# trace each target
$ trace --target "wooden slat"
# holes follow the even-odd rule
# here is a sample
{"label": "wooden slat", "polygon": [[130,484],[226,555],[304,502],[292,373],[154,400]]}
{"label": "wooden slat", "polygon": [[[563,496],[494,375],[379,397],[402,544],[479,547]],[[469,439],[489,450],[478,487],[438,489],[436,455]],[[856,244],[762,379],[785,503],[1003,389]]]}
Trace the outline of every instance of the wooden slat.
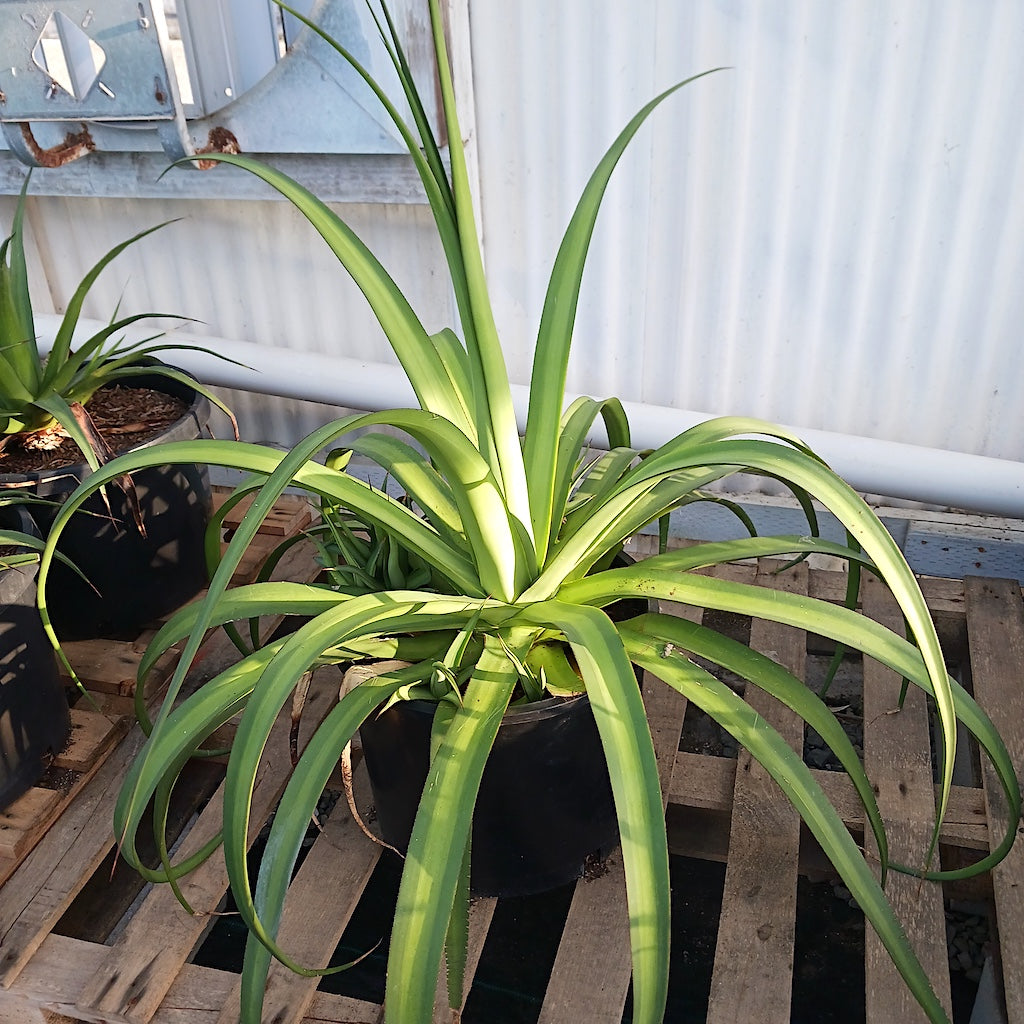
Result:
{"label": "wooden slat", "polygon": [[[251,581],[259,572],[267,558],[276,546],[272,538],[258,536],[249,543],[238,562],[230,580],[232,587]],[[227,545],[223,544],[221,550],[226,550]]]}
{"label": "wooden slat", "polygon": [[[262,525],[259,533],[278,538],[294,535],[306,527],[312,520],[312,511],[308,499],[299,495],[281,495]],[[239,502],[227,515],[224,520],[224,527],[229,530],[238,526],[256,496],[250,495]],[[215,497],[215,503],[219,509],[229,492],[220,492]]]}
{"label": "wooden slat", "polygon": [[72,731],[68,747],[54,759],[54,767],[70,773],[55,790],[40,786],[34,787],[0,813],[0,885],[7,880],[21,861],[89,782],[116,744],[128,732],[129,720],[126,716],[71,708]]}
{"label": "wooden slat", "polygon": [[[736,768],[736,759],[680,751],[677,756],[670,795],[670,804],[727,812],[731,810]],[[968,849],[988,850],[989,833],[983,789],[955,785],[951,791],[949,806],[941,833],[943,843]],[[863,810],[852,784],[845,773],[811,768],[811,773],[848,827],[859,831],[862,824]]]}
{"label": "wooden slat", "polygon": [[[491,897],[473,899],[470,906],[468,939],[464,981],[463,1001],[460,1010],[464,1008],[472,988],[472,983],[481,957],[488,933],[497,905],[497,900]],[[453,1018],[449,1002],[446,970],[443,962],[439,977],[432,1020],[434,1024],[451,1024]]]}
{"label": "wooden slat", "polygon": [[[727,868],[709,1004],[708,1024],[734,1024],[739,1021],[777,1022],[787,1024],[790,1018],[800,827],[799,815],[768,773],[743,750],[738,757]],[[804,632],[757,620],[752,624],[751,646],[803,677],[806,649]],[[772,725],[796,751],[802,748],[803,724],[799,716],[759,689],[748,684],[746,702]],[[807,567],[800,566],[772,580],[775,586],[806,593]]]}
{"label": "wooden slat", "polygon": [[[277,580],[285,579],[299,581],[313,580],[322,571],[322,567],[316,560],[316,550],[313,544],[304,540],[291,546],[283,556],[271,577]],[[262,569],[265,561],[279,541],[275,538],[260,536],[250,543],[231,578],[231,586],[251,582]]]}
{"label": "wooden slat", "polygon": [[[105,943],[132,908],[136,900],[147,884],[144,878],[120,860],[116,850],[111,849],[96,872],[92,874],[54,929],[59,933],[94,942]],[[198,759],[185,766],[181,779],[175,788],[168,811],[166,829],[167,843],[173,848],[223,780],[223,766],[210,763],[207,759]],[[145,863],[156,863],[158,853],[151,829],[143,828],[138,836],[138,851]]]}
{"label": "wooden slat", "polygon": [[[923,863],[934,826],[935,808],[926,695],[917,686],[909,686],[902,710],[897,711],[901,687],[901,676],[867,658],[863,667],[864,713],[864,764],[876,792],[879,809],[888,835],[891,860],[912,865]],[[886,884],[887,895],[947,1014],[952,1014],[942,887],[893,871]],[[893,964],[875,931],[866,928],[866,1005],[868,1021],[899,1020],[911,1024],[928,1020]],[[862,595],[865,615],[902,633],[904,621],[890,593],[872,577],[864,580]],[[870,858],[877,864],[877,848],[872,834],[865,823],[865,839]]]}
{"label": "wooden slat", "polygon": [[88,689],[100,692],[111,692],[121,694],[130,694],[134,692],[135,676],[141,654],[130,641],[102,639],[67,642],[64,646],[65,652],[82,684]]}
{"label": "wooden slat", "polygon": [[131,731],[63,814],[4,884],[0,913],[0,985],[10,985],[113,845],[111,823],[114,804],[124,773],[145,740],[141,730],[137,728]]}
{"label": "wooden slat", "polygon": [[[1024,612],[1020,585],[1015,581],[970,579],[966,580],[967,617],[972,673],[976,698],[989,715],[1002,736],[1013,762],[1018,779],[1024,778],[1024,696],[1021,685],[1021,667],[1024,662]],[[1024,845],[1019,836],[1010,854],[992,872],[1006,1008],[1010,1024],[1022,1024],[1024,1020]],[[997,844],[1010,826],[1015,825],[1020,834],[1021,824],[1009,822],[1008,809],[997,779],[987,760],[983,758],[983,775],[992,841]]]}
{"label": "wooden slat", "polygon": [[[324,827],[306,856],[290,888],[278,938],[281,947],[301,965],[319,968],[327,964],[337,945],[380,856],[381,847],[370,841],[357,827],[343,796],[333,809]],[[293,973],[275,960],[269,973],[265,995],[264,1018],[279,1024],[297,1024],[304,1019],[314,998],[319,978],[309,978]],[[240,986],[235,984],[225,1002],[217,1024],[237,1024]],[[354,784],[358,799],[368,788],[364,767],[360,765],[355,774]]]}
{"label": "wooden slat", "polygon": [[[538,1024],[554,1024],[565,1019],[569,1006],[576,1019],[614,1024],[621,1019],[631,977],[631,959],[628,919],[625,903],[625,879],[620,850],[605,862],[602,877],[577,884],[569,911]],[[664,806],[667,806],[687,703],[685,698],[649,673],[645,673],[643,691],[658,766]],[[699,622],[700,611],[664,603],[660,610],[687,616]]]}
{"label": "wooden slat", "polygon": [[[154,887],[119,936],[113,947],[118,953],[106,971],[98,972],[87,984],[76,1004],[84,1019],[98,1019],[141,1024],[151,1020],[175,978],[209,923],[204,915],[215,912],[229,884],[223,857],[215,854],[180,882],[183,895],[198,914],[192,917],[181,907],[169,885]],[[273,727],[253,790],[249,842],[255,838],[282,793],[291,769],[288,738],[291,725],[290,710],[287,706]],[[312,729],[319,723],[337,699],[338,671],[329,669],[314,673],[302,721]],[[200,816],[177,855],[184,860],[211,839],[222,827],[222,785]]]}
{"label": "wooden slat", "polygon": [[624,895],[625,882],[620,849],[616,850],[604,863],[605,873],[597,879],[577,883],[539,1018],[537,1024],[561,1024],[568,1021],[585,1021],[595,1024],[616,1024],[620,1021],[630,978],[629,925]]}
{"label": "wooden slat", "polygon": [[[50,935],[26,969],[15,992],[0,990],[0,1023],[5,1024],[62,1024],[65,1020],[75,1022],[83,1020],[78,1009],[67,1001],[67,991],[80,991],[93,975],[111,972],[116,955],[115,948],[58,935]],[[173,982],[162,1005],[153,1018],[153,1024],[215,1024],[236,979],[230,972],[186,964]],[[380,1008],[378,1004],[317,991],[305,1020],[309,1024],[377,1024]]]}
{"label": "wooden slat", "polygon": [[71,724],[71,733],[68,747],[54,758],[54,763],[57,767],[82,772],[94,765],[104,750],[127,732],[128,724],[124,718],[111,719],[99,712],[76,707],[70,710]]}
{"label": "wooden slat", "polygon": [[[64,651],[74,670],[79,683],[88,691],[93,703],[101,703],[103,695],[130,698],[134,697],[138,667],[147,646],[138,638],[132,641],[98,640],[76,641],[65,644]],[[178,644],[159,659],[151,668],[147,678],[147,700],[157,694],[176,664],[182,644]],[[146,631],[145,636],[149,639],[156,634],[152,631]]]}
{"label": "wooden slat", "polygon": [[[659,767],[659,775],[663,797],[663,806],[667,806],[673,786],[682,730],[688,702],[682,694],[665,684],[650,673],[645,673],[643,692],[648,719]],[[699,623],[703,614],[702,610],[669,601],[660,601],[659,613],[673,615]]]}
{"label": "wooden slat", "polygon": [[63,803],[63,794],[58,791],[34,787],[24,793],[19,799],[0,811],[0,857],[13,859],[19,857],[30,841],[35,829],[40,827],[39,822],[50,822],[56,810]]}

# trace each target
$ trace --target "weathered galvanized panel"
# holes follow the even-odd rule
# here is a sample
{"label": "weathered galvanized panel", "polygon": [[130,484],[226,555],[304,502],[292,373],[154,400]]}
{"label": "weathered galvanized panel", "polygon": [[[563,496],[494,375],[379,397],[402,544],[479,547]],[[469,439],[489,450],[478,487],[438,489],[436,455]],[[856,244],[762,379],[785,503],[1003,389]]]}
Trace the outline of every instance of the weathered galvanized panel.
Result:
{"label": "weathered galvanized panel", "polygon": [[535,330],[548,267],[587,174],[628,116],[649,96],[682,77],[723,64],[731,68],[688,88],[657,112],[615,174],[585,280],[572,383],[579,389],[708,412],[740,412],[810,427],[1020,459],[1024,409],[1017,351],[1024,296],[1018,283],[1024,266],[1024,137],[1019,128],[1024,95],[1024,7],[1009,0],[947,0],[922,7],[910,2],[756,3],[739,0],[654,0],[626,5],[609,0],[472,5],[478,131],[489,266],[496,279],[500,321],[516,347]]}

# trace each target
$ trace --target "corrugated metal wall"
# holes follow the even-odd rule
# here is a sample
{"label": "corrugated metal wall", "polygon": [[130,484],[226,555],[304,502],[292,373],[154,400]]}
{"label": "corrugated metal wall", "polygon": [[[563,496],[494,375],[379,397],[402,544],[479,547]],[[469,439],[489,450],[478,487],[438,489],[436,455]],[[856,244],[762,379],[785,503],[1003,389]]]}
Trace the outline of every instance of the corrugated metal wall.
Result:
{"label": "corrugated metal wall", "polygon": [[[29,223],[39,250],[51,302],[42,286],[33,291],[37,311],[61,311],[87,268],[109,249],[144,226],[180,218],[127,251],[105,271],[92,288],[83,315],[106,320],[120,301],[123,314],[150,311],[187,315],[199,322],[184,326],[195,333],[295,350],[338,355],[373,362],[388,362],[391,352],[363,297],[304,218],[285,201],[144,201],[39,198],[30,200]],[[431,331],[451,323],[448,289],[439,277],[441,257],[427,208],[397,204],[393,206],[346,206],[344,216],[390,270]],[[226,392],[226,398],[238,416],[247,440],[290,443],[340,412],[311,404]]]}
{"label": "corrugated metal wall", "polygon": [[580,389],[709,412],[742,412],[799,425],[1018,459],[1024,455],[1024,381],[1019,353],[1024,306],[1024,8],[1017,0],[806,0],[634,0],[520,0],[516,3],[471,5],[487,253],[507,337],[529,337],[539,316],[544,276],[587,173],[628,116],[649,96],[684,76],[723,64],[732,68],[688,87],[658,111],[615,173],[584,289],[573,378]]}
{"label": "corrugated metal wall", "polygon": [[[731,66],[671,98],[639,136],[611,183],[584,285],[571,384],[575,390],[716,413],[752,414],[804,426],[1016,459],[1024,457],[1024,382],[1017,350],[1024,313],[1024,5],[1017,0],[632,0],[469,1],[486,255],[501,329],[516,379],[526,380],[548,268],[588,172],[631,114],[658,89],[711,66]],[[283,203],[178,203],[38,199],[30,208],[54,302],[59,305],[100,252],[142,225],[186,215],[102,280],[86,313],[108,315],[129,272],[124,308],[179,311],[200,319],[209,334],[372,359],[386,358],[376,327],[318,237]],[[450,304],[426,212],[414,207],[350,207],[347,212],[434,328],[450,320]],[[242,402],[252,436],[286,440],[327,411]],[[0,200],[5,222],[13,201]]]}

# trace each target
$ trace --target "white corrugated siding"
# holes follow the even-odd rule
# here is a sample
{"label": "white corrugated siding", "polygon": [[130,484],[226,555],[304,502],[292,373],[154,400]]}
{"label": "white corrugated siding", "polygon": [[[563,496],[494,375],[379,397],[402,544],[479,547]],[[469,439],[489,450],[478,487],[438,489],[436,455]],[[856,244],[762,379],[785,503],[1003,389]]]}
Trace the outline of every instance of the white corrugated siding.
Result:
{"label": "white corrugated siding", "polygon": [[[526,380],[547,274],[562,231],[591,168],[632,113],[659,88],[714,65],[731,66],[670,99],[640,134],[612,180],[585,278],[570,385],[575,390],[715,413],[747,413],[802,426],[1016,459],[1024,458],[1024,380],[1018,355],[1024,312],[1024,5],[1017,0],[772,0],[515,0],[469,0],[486,257],[500,326],[516,379]],[[128,279],[124,308],[178,311],[196,318],[211,335],[371,359],[386,359],[386,348],[362,301],[319,239],[285,203],[37,200],[30,208],[55,306],[66,300],[86,267],[105,249],[143,225],[184,214],[188,219],[147,240],[101,279],[85,313],[105,317]],[[345,211],[411,296],[431,330],[450,321],[450,301],[427,213],[414,207],[365,206]],[[286,441],[328,413],[241,399],[253,437]],[[0,201],[6,223],[13,200]]]}
{"label": "white corrugated siding", "polygon": [[550,261],[586,176],[629,115],[648,97],[682,77],[722,64],[731,68],[686,88],[655,114],[615,174],[584,286],[573,377],[577,389],[709,412],[751,414],[799,425],[1017,459],[1024,455],[1024,379],[1018,354],[1024,311],[1024,6],[1015,0],[741,2],[737,0],[558,0],[494,4],[477,0],[471,7],[487,253],[502,324],[517,342],[534,331]]}
{"label": "white corrugated siding", "polygon": [[[54,311],[62,311],[86,269],[106,251],[142,227],[181,217],[128,250],[95,282],[83,314],[106,320],[120,300],[124,314],[147,311],[179,313],[197,320],[186,329],[211,336],[294,349],[298,359],[306,351],[376,362],[389,361],[390,349],[361,294],[305,219],[287,202],[205,201],[132,201],[34,198],[29,208],[30,227],[44,257]],[[345,217],[389,269],[431,331],[451,323],[448,288],[439,276],[440,250],[427,209],[417,206],[346,206]],[[230,394],[227,398],[241,420],[246,439],[290,443],[339,412],[261,396]],[[43,294],[35,292],[37,310],[46,311]]]}

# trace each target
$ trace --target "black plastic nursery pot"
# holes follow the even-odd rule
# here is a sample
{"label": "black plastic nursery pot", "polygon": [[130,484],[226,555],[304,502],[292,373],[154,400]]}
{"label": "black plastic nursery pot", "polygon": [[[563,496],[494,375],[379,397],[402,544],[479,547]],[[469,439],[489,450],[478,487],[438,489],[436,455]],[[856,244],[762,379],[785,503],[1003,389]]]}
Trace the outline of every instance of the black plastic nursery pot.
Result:
{"label": "black plastic nursery pot", "polygon": [[[88,579],[91,587],[67,567],[53,563],[46,587],[47,607],[60,640],[134,636],[145,625],[169,613],[197,594],[207,583],[203,538],[213,509],[208,470],[202,465],[151,467],[132,474],[146,535],[137,530],[127,499],[115,485],[106,488],[110,512],[99,493],[92,496],[64,528],[58,548]],[[210,402],[191,388],[159,375],[134,377],[131,383],[178,397],[190,405],[187,412],[175,423],[141,447],[201,437],[210,417]],[[2,474],[0,480],[4,486],[17,487],[56,501],[64,500],[90,471],[86,463],[28,474]],[[44,536],[55,517],[56,509],[40,506],[32,511]]]}
{"label": "black plastic nursery pot", "polygon": [[[0,809],[9,805],[40,779],[54,756],[64,748],[70,734],[69,709],[52,646],[43,631],[35,601],[36,565],[27,565],[0,570]],[[31,518],[23,508],[3,509],[4,525],[30,534],[34,529]]]}
{"label": "black plastic nursery pot", "polygon": [[[483,774],[474,813],[472,834],[471,889],[478,896],[519,896],[542,892],[581,877],[588,857],[604,858],[618,843],[617,821],[605,757],[588,697],[583,695],[567,698],[551,698],[509,710],[504,717]],[[425,701],[400,701],[381,714],[370,717],[359,730],[380,829],[386,841],[401,851],[406,850],[429,765],[429,739],[436,704]]]}

